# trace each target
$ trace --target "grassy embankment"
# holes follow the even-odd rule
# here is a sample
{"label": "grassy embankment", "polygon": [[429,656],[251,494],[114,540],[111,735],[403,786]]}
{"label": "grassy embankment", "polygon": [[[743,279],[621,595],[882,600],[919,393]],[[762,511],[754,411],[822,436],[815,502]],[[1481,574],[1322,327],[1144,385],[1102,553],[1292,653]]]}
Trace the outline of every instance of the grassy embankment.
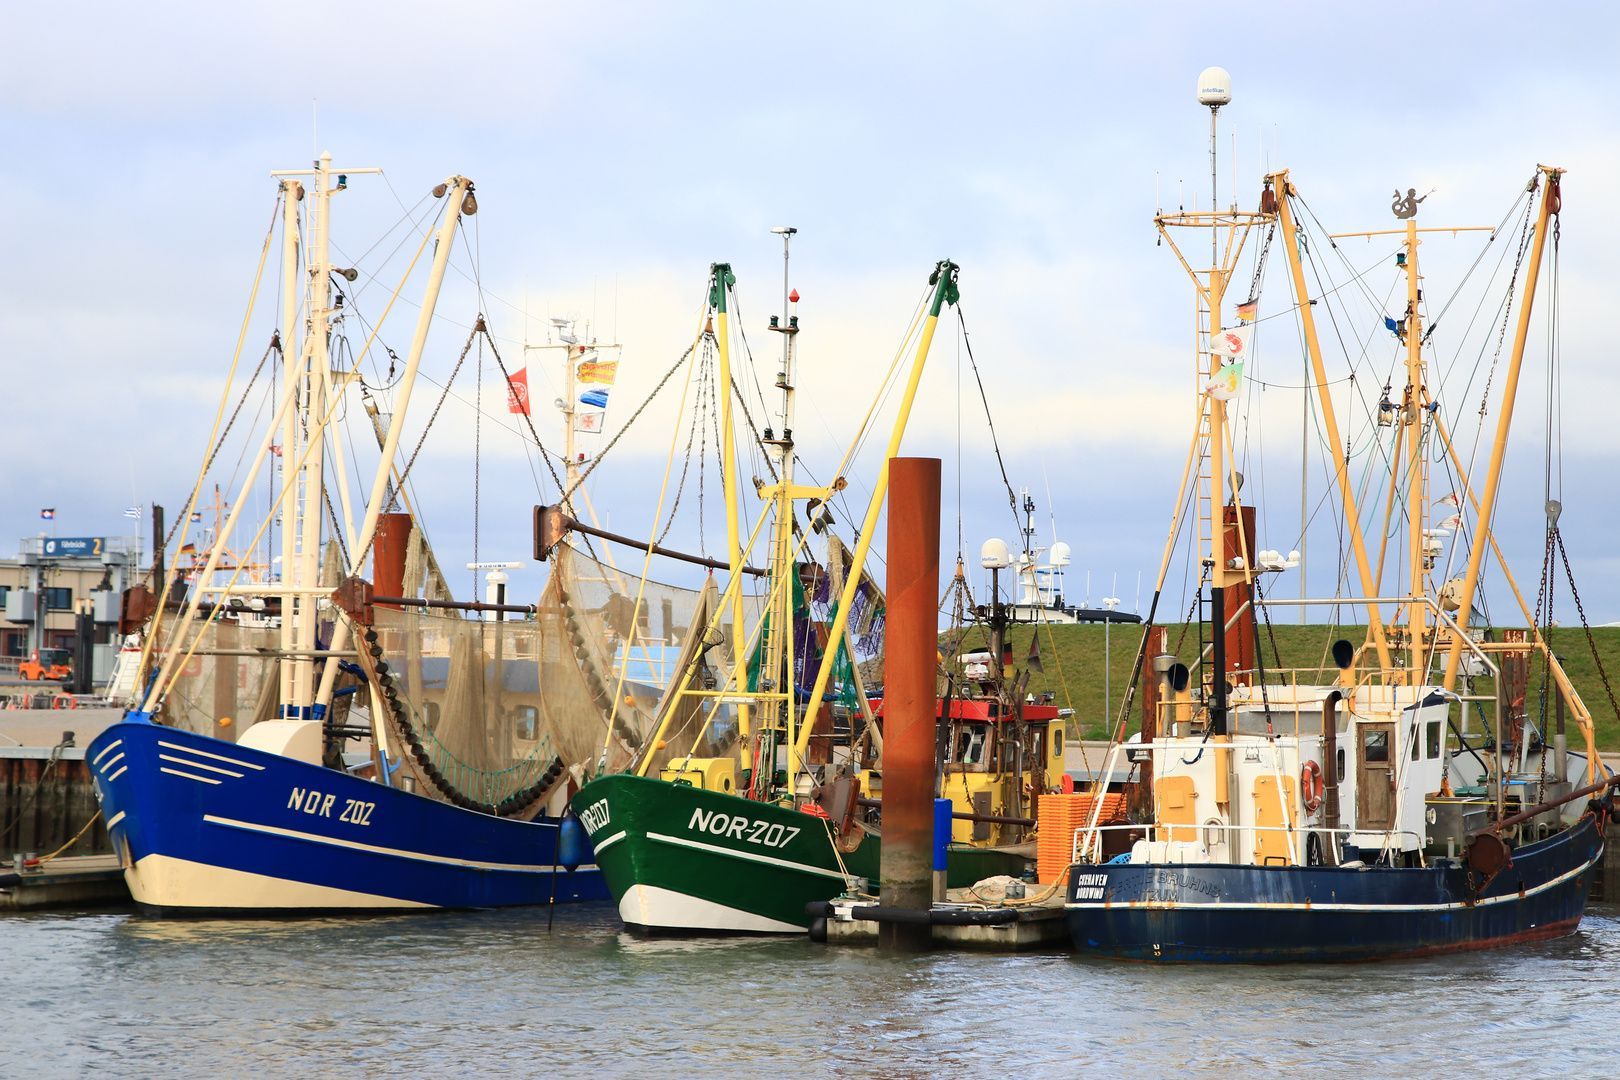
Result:
{"label": "grassy embankment", "polygon": [[[1075,708],[1080,734],[1087,738],[1104,738],[1104,628],[1100,625],[1039,627],[1044,672],[1031,675],[1031,691],[1056,690],[1058,704]],[[1611,706],[1583,630],[1579,626],[1554,628],[1549,640],[1594,717],[1599,747],[1606,750],[1620,749],[1620,722]],[[1324,665],[1327,646],[1338,636],[1359,642],[1364,632],[1358,627],[1329,628],[1322,625],[1277,624],[1273,628],[1283,667],[1316,667]],[[1118,624],[1111,629],[1111,673],[1114,710],[1127,685],[1143,628]],[[1602,663],[1620,695],[1620,628],[1600,628],[1592,631]],[[1020,625],[1012,630],[1014,653],[1021,668],[1036,628]],[[1197,629],[1191,629],[1179,654],[1185,662],[1196,654]],[[1182,632],[1181,625],[1171,625],[1167,637],[1173,652]],[[1535,698],[1541,675],[1539,667],[1532,666],[1530,697]],[[1269,642],[1265,641],[1264,660],[1267,668],[1276,667]],[[984,638],[969,634],[969,646]],[[1573,721],[1569,727],[1572,743],[1576,742]],[[1140,720],[1133,716],[1133,729]]]}

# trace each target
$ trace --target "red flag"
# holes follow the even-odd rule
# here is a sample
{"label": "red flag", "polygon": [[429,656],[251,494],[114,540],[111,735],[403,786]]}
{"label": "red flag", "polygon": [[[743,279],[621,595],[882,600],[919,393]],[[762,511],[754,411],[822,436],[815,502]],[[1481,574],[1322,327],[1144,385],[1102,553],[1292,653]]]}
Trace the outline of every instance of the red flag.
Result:
{"label": "red flag", "polygon": [[508,380],[507,406],[510,413],[526,415],[531,415],[529,393],[526,368],[519,370],[510,376]]}

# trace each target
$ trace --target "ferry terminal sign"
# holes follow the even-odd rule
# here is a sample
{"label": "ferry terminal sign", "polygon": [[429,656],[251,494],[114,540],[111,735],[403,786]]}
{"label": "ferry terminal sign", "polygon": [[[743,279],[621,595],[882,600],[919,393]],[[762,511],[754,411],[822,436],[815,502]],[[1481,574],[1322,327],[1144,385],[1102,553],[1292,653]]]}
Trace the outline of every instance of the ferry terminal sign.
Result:
{"label": "ferry terminal sign", "polygon": [[100,558],[106,549],[106,537],[51,537],[43,539],[43,555],[50,557],[67,557]]}

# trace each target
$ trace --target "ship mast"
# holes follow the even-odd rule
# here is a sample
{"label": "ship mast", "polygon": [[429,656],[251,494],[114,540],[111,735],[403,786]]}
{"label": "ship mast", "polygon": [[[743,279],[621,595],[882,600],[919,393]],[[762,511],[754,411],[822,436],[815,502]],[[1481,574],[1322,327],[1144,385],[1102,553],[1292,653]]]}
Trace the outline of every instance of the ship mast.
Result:
{"label": "ship mast", "polygon": [[[790,245],[797,228],[781,225],[771,230],[783,240],[783,304],[781,317],[772,317],[770,329],[782,335],[782,362],[774,385],[781,391],[778,437],[767,427],[763,440],[777,464],[777,480],[769,494],[775,504],[769,564],[774,602],[759,689],[784,691],[787,696],[769,699],[770,725],[782,727],[786,745],[795,744],[796,726],[793,621],[794,581],[794,452],[793,431],[795,398],[794,353],[798,324],[796,309],[799,294],[790,285]],[[812,726],[819,711],[817,702],[807,702],[803,719],[805,726]],[[764,686],[765,679],[780,685]]]}

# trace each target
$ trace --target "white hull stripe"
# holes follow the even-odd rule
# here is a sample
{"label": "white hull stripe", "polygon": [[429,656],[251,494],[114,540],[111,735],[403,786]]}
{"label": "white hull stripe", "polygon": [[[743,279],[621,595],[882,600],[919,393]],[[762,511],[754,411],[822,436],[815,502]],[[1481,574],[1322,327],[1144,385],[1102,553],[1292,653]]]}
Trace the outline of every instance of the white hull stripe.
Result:
{"label": "white hull stripe", "polygon": [[99,767],[104,776],[112,767],[125,758],[125,754],[120,752]]}
{"label": "white hull stripe", "polygon": [[125,871],[125,879],[136,902],[169,908],[234,909],[255,910],[280,909],[420,909],[435,906],[420,902],[297,881],[167,856],[152,854],[141,858]]}
{"label": "white hull stripe", "polygon": [[160,754],[159,759],[192,768],[199,769],[236,778],[242,778],[243,773],[167,754]]}
{"label": "white hull stripe", "polygon": [[593,845],[595,851],[598,855],[612,845],[625,837],[626,833],[622,830]]}
{"label": "white hull stripe", "polygon": [[122,739],[116,739],[103,749],[92,761],[92,765],[98,765],[103,757],[121,745]]}
{"label": "white hull stripe", "polygon": [[120,811],[107,821],[106,826],[109,830],[117,826],[120,822],[124,820],[127,815],[127,811]]}
{"label": "white hull stripe", "polygon": [[781,933],[804,934],[802,927],[657,886],[638,884],[629,889],[619,904],[620,918],[627,923],[656,929],[729,931],[752,933]]}
{"label": "white hull stripe", "polygon": [[248,768],[257,771],[263,771],[265,767],[261,765],[243,761],[187,746],[176,744],[159,739],[158,745],[173,750],[198,756],[210,758],[243,768]]}
{"label": "white hull stripe", "polygon": [[1558,877],[1526,891],[1481,899],[1472,904],[1457,902],[1437,904],[1386,904],[1219,902],[1142,901],[1118,903],[1105,902],[1067,903],[1065,909],[1110,910],[1226,910],[1335,911],[1370,914],[1451,910],[1483,907],[1496,904],[1517,902],[1560,885],[1591,868],[1601,859],[1601,848],[1597,858]]}
{"label": "white hull stripe", "polygon": [[221,781],[207,777],[199,776],[164,766],[159,768],[161,772],[212,785],[219,785]]}
{"label": "white hull stripe", "polygon": [[106,779],[109,783],[116,780],[127,770],[128,766],[121,766],[117,771],[106,777]]}
{"label": "white hull stripe", "polygon": [[683,838],[648,832],[647,836],[650,840],[694,849],[720,855],[826,877],[839,881],[845,881],[845,875],[838,872],[764,855],[727,848]]}
{"label": "white hull stripe", "polygon": [[[348,839],[321,835],[263,824],[247,822],[206,814],[202,820],[213,824],[372,853],[440,864],[487,870],[538,873],[554,873],[563,868],[551,865],[509,864],[468,860],[369,844]],[[590,869],[595,867],[581,867],[578,869]]]}

